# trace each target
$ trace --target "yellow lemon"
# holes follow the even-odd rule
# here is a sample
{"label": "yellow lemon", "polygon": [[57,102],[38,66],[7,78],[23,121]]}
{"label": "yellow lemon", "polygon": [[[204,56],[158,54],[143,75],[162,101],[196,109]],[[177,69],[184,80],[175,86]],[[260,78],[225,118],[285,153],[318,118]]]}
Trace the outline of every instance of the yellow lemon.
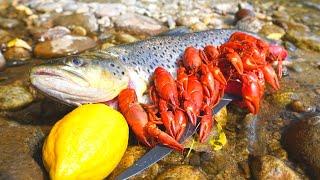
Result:
{"label": "yellow lemon", "polygon": [[90,104],[80,106],[68,114],[54,125],[49,135],[45,141],[42,149],[43,155],[43,162],[49,173],[51,179],[66,179],[70,180],[75,179],[102,179],[110,174],[120,161],[127,147],[128,142],[129,130],[126,120],[119,112],[103,104]]}

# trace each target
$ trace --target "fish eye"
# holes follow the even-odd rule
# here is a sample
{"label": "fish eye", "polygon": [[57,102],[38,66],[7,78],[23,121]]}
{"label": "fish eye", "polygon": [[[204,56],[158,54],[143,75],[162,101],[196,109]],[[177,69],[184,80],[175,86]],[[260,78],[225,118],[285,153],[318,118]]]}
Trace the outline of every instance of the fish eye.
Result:
{"label": "fish eye", "polygon": [[78,58],[73,58],[75,59],[71,59],[71,63],[73,66],[77,66],[78,67],[82,65],[83,64],[83,60]]}

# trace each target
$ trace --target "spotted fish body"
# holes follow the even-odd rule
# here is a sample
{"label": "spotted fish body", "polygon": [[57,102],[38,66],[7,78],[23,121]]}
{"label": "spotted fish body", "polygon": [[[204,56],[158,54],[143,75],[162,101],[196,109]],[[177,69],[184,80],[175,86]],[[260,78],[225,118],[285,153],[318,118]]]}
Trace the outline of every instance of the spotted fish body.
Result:
{"label": "spotted fish body", "polygon": [[45,64],[34,67],[31,72],[30,78],[33,85],[38,89],[45,94],[68,104],[79,105],[89,103],[93,103],[109,101],[116,97],[123,89],[129,86],[135,89],[140,98],[145,91],[155,69],[159,66],[161,66],[168,70],[176,78],[177,60],[181,59],[185,49],[189,46],[193,46],[197,48],[203,48],[208,44],[217,46],[227,41],[231,34],[238,30],[210,30],[208,31],[176,35],[164,35],[132,43],[125,44],[98,51],[85,53],[52,60]]}

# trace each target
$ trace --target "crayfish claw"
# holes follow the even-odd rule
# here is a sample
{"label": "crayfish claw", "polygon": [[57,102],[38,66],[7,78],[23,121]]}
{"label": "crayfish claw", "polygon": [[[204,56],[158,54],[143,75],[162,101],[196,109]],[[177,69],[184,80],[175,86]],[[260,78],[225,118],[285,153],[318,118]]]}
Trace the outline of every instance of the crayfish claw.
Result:
{"label": "crayfish claw", "polygon": [[274,69],[273,68],[270,64],[265,65],[262,69],[265,79],[270,85],[273,89],[278,90],[280,89],[279,80],[278,82],[277,74],[276,74]]}
{"label": "crayfish claw", "polygon": [[208,136],[211,130],[213,121],[212,115],[212,111],[210,107],[208,106],[207,105],[204,109],[204,114],[201,120],[200,125],[199,137],[198,138],[201,143],[204,143]]}
{"label": "crayfish claw", "polygon": [[244,68],[243,70],[243,65],[242,60],[238,53],[234,51],[226,55],[228,59],[232,64],[235,68],[239,74],[243,74]]}
{"label": "crayfish claw", "polygon": [[244,101],[246,105],[249,109],[252,114],[257,114],[259,110],[259,105],[260,99],[256,97],[256,98],[245,97],[243,101]]}
{"label": "crayfish claw", "polygon": [[156,125],[157,124],[151,123],[153,122],[148,122],[147,126],[147,130],[149,135],[155,138],[164,145],[168,146],[173,149],[181,151],[185,150],[184,149],[184,147],[180,144],[177,141],[167,134],[159,129]]}

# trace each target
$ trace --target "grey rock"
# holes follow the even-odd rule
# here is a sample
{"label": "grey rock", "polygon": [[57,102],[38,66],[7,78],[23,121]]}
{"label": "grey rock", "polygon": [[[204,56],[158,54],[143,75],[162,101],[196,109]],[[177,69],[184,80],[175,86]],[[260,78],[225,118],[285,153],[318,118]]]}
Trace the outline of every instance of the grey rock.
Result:
{"label": "grey rock", "polygon": [[42,165],[41,158],[41,143],[44,138],[44,134],[42,132],[39,127],[25,126],[0,126],[0,142],[1,146],[0,151],[0,179],[33,179],[42,177],[44,178],[48,178]]}
{"label": "grey rock", "polygon": [[93,48],[97,45],[97,42],[90,38],[85,36],[79,36],[65,35],[60,38],[49,41],[42,42],[37,44],[34,49],[34,54],[38,57],[50,58],[55,57],[59,57],[71,54],[80,53],[86,50]]}
{"label": "grey rock", "polygon": [[255,179],[260,180],[270,179],[287,180],[298,180],[302,179],[298,174],[283,162],[279,159],[273,156],[267,155],[265,156],[259,157],[255,157],[250,164],[251,170]]}
{"label": "grey rock", "polygon": [[0,110],[15,110],[24,107],[28,105],[33,101],[33,97],[31,93],[24,87],[20,85],[12,84],[10,85],[4,85],[0,86]]}
{"label": "grey rock", "polygon": [[59,13],[63,11],[63,3],[59,2],[50,2],[46,3],[40,3],[36,8],[36,10],[44,12],[54,12]]}
{"label": "grey rock", "polygon": [[119,3],[104,3],[106,4],[101,4],[99,5],[97,10],[95,11],[96,15],[101,17],[106,16],[110,17],[117,16],[118,16],[126,12],[127,8],[128,7],[124,5]]}
{"label": "grey rock", "polygon": [[155,35],[165,31],[168,29],[165,26],[153,19],[146,16],[144,16],[137,14],[127,13],[129,14],[124,14],[114,19],[115,26],[119,29],[137,34],[151,35]]}
{"label": "grey rock", "polygon": [[71,33],[71,32],[68,28],[61,26],[56,26],[56,27],[48,29],[47,31],[43,32],[40,36],[40,41],[50,40],[59,38],[65,35],[67,35]]}
{"label": "grey rock", "polygon": [[255,17],[249,17],[251,16],[244,18],[240,20],[236,23],[236,28],[246,31],[257,32],[261,29],[263,25],[262,22],[261,22]]}
{"label": "grey rock", "polygon": [[64,26],[72,29],[72,27],[77,26],[81,26],[87,30],[89,32],[96,32],[98,29],[98,25],[96,17],[92,14],[86,14],[82,13],[84,14],[73,14],[64,16],[60,16],[55,19],[54,20],[54,24],[57,25]]}
{"label": "grey rock", "polygon": [[320,114],[318,112],[312,116],[298,121],[298,122],[291,124],[288,128],[284,133],[282,137],[282,141],[285,149],[287,150],[289,157],[296,161],[305,167],[306,169],[313,178],[318,179],[320,178]]}

